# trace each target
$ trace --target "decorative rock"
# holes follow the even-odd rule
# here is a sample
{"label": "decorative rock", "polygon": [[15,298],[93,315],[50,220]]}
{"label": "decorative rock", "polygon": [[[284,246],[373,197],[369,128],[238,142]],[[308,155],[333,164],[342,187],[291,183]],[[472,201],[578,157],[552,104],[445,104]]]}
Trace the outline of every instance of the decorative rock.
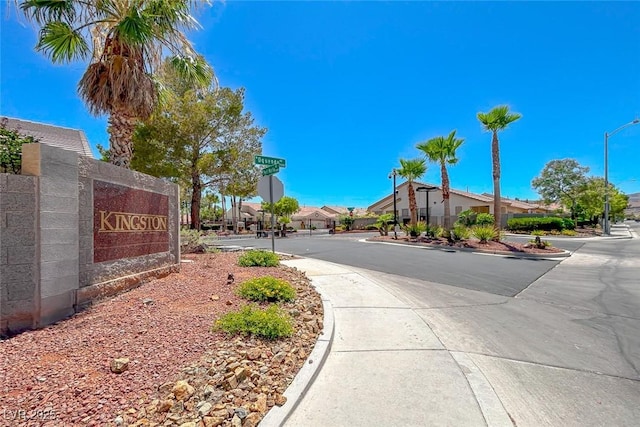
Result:
{"label": "decorative rock", "polygon": [[216,301],[220,299],[220,296],[218,295],[213,295],[209,298],[213,301]]}
{"label": "decorative rock", "polygon": [[187,400],[194,394],[195,390],[187,381],[181,380],[177,381],[172,389],[172,391],[178,401],[182,401]]}
{"label": "decorative rock", "polygon": [[196,423],[191,421],[187,422],[186,422],[180,425],[180,427],[196,427]]}
{"label": "decorative rock", "polygon": [[203,404],[198,404],[198,415],[201,417],[205,416],[209,414],[212,408],[212,407],[211,403],[207,402],[200,402]]}
{"label": "decorative rock", "polygon": [[114,424],[115,422],[116,426],[122,426],[124,424],[124,420],[122,416],[118,415],[114,420]]}
{"label": "decorative rock", "polygon": [[250,360],[255,360],[261,357],[261,350],[258,348],[253,348],[247,352],[247,358]]}
{"label": "decorative rock", "polygon": [[111,361],[110,368],[111,372],[119,374],[127,370],[128,369],[129,359],[127,358],[116,358]]}
{"label": "decorative rock", "polygon": [[257,412],[251,412],[246,418],[243,422],[242,426],[245,427],[257,427],[262,418],[262,414],[261,414]]}
{"label": "decorative rock", "polygon": [[161,401],[157,408],[157,411],[162,413],[163,412],[167,412],[171,409],[173,405],[173,401],[169,399]]}
{"label": "decorative rock", "polygon": [[250,410],[254,412],[265,413],[267,410],[267,395],[263,393],[262,393],[257,396],[257,397],[256,401],[251,405]]}
{"label": "decorative rock", "polygon": [[231,422],[232,427],[242,427],[242,422],[240,418],[236,415],[234,415]]}
{"label": "decorative rock", "polygon": [[158,389],[161,394],[165,396],[171,392],[171,388],[172,389],[174,384],[172,382],[169,382],[162,384]]}
{"label": "decorative rock", "polygon": [[247,409],[246,409],[243,407],[239,407],[234,409],[234,413],[241,419],[243,419],[247,417],[248,413]]}
{"label": "decorative rock", "polygon": [[286,403],[287,399],[286,397],[280,394],[277,394],[275,397],[275,404],[278,406],[282,406]]}
{"label": "decorative rock", "polygon": [[237,379],[238,383],[242,382],[245,378],[246,379],[248,373],[247,369],[243,368],[244,367],[239,367],[234,370],[234,374]]}
{"label": "decorative rock", "polygon": [[150,298],[144,298],[142,301],[142,302],[145,306],[152,305],[154,302],[154,300]]}
{"label": "decorative rock", "polygon": [[224,421],[224,418],[218,417],[205,417],[204,416],[203,421],[205,427],[217,427],[221,425]]}

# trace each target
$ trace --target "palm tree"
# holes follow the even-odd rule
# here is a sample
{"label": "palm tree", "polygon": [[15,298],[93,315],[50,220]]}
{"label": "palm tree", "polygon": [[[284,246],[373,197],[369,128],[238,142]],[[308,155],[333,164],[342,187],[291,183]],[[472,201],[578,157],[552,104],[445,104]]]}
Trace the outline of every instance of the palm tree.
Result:
{"label": "palm tree", "polygon": [[450,184],[446,164],[452,165],[457,163],[456,151],[464,141],[464,139],[455,138],[456,130],[453,130],[447,137],[439,136],[418,144],[417,148],[424,152],[429,161],[440,164],[441,172],[441,184],[444,203],[444,226],[445,230],[450,230],[451,226],[450,221],[451,214],[450,209]]}
{"label": "palm tree", "polygon": [[203,2],[196,0],[176,0],[170,1],[148,0],[66,0],[62,1],[24,0],[19,3],[23,13],[41,27],[36,50],[43,52],[56,64],[87,58],[91,53],[91,60],[79,83],[78,90],[93,115],[108,114],[110,141],[109,161],[113,164],[129,168],[132,155],[132,136],[136,124],[150,115],[158,103],[159,95],[159,85],[154,77],[162,62],[163,51],[172,54],[171,63],[191,84],[210,85],[214,73],[201,56],[197,55],[182,30],[199,26],[190,13],[191,5]]}
{"label": "palm tree", "polygon": [[477,116],[478,120],[482,123],[484,130],[492,132],[492,150],[493,172],[494,196],[494,215],[496,227],[501,229],[501,205],[500,182],[500,161],[498,132],[506,129],[509,124],[521,118],[521,114],[517,113],[509,113],[509,106],[504,105],[495,107],[487,113],[478,112]]}
{"label": "palm tree", "polygon": [[411,214],[411,224],[417,224],[417,204],[415,194],[412,183],[423,176],[427,169],[425,159],[414,159],[410,160],[400,159],[401,168],[397,171],[398,175],[404,178],[408,181],[408,188],[409,206]]}

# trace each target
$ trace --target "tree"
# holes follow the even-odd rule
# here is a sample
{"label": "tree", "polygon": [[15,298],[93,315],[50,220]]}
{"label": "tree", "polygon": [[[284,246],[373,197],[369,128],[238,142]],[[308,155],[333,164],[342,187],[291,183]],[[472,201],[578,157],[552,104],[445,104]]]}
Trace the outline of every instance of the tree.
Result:
{"label": "tree", "polygon": [[221,208],[217,205],[220,201],[218,195],[210,192],[206,192],[202,198],[201,203],[200,216],[202,220],[215,221],[221,216]]}
{"label": "tree", "polygon": [[409,204],[411,219],[411,224],[417,224],[417,206],[414,188],[413,187],[413,182],[423,176],[427,170],[426,165],[426,161],[423,159],[414,159],[408,160],[404,159],[400,159],[401,168],[397,170],[398,175],[404,178],[408,181],[408,190]]}
{"label": "tree", "polygon": [[30,135],[22,134],[19,128],[10,130],[7,126],[8,122],[7,118],[3,118],[0,122],[0,173],[5,173],[20,174],[22,161],[22,144],[35,143],[40,140]]}
{"label": "tree", "polygon": [[493,174],[494,196],[494,214],[496,227],[501,228],[501,205],[500,182],[501,171],[500,170],[500,159],[498,133],[504,130],[513,122],[521,118],[521,114],[517,113],[510,113],[508,106],[504,105],[495,107],[487,113],[478,112],[477,117],[486,131],[492,132],[492,154]]}
{"label": "tree", "polygon": [[543,198],[545,203],[560,202],[570,209],[572,217],[575,219],[576,213],[576,204],[581,190],[586,182],[587,179],[585,174],[589,171],[589,167],[582,167],[575,159],[564,159],[560,160],[553,160],[547,163],[539,176],[532,180],[532,186]]}
{"label": "tree", "polygon": [[276,202],[272,204],[268,202],[261,202],[262,209],[266,212],[270,212],[272,216],[276,217],[283,227],[282,232],[283,238],[285,234],[285,226],[290,220],[291,215],[292,215],[300,210],[299,203],[296,198],[285,196]]}
{"label": "tree", "polygon": [[[599,177],[589,177],[583,184],[580,189],[577,199],[577,209],[581,210],[585,217],[593,221],[604,216],[605,186],[604,179]],[[624,211],[628,204],[629,197],[619,191],[616,187],[609,183],[610,214],[614,219],[624,216]]]}
{"label": "tree", "polygon": [[148,118],[158,103],[160,89],[154,76],[162,63],[163,54],[167,52],[172,55],[169,63],[188,81],[194,84],[208,86],[213,78],[213,72],[201,56],[197,55],[182,31],[199,26],[191,14],[191,5],[203,3],[197,0],[160,1],[156,0],[102,0],[98,1],[70,0],[49,1],[45,0],[25,0],[20,3],[20,7],[26,16],[41,27],[36,48],[50,58],[53,63],[63,63],[86,58],[91,54],[91,60],[79,83],[79,93],[93,115],[109,114],[108,131],[110,135],[110,162],[129,169],[132,156],[132,140],[135,127],[139,120]]}
{"label": "tree", "polygon": [[429,161],[440,164],[441,174],[441,184],[444,202],[444,227],[446,231],[451,229],[450,219],[451,217],[450,204],[450,184],[446,164],[455,165],[458,161],[456,155],[456,151],[463,143],[465,139],[455,138],[456,130],[453,130],[447,137],[439,136],[418,144],[417,148],[424,152]]}
{"label": "tree", "polygon": [[204,188],[216,188],[222,196],[236,194],[245,197],[255,192],[259,171],[252,162],[254,154],[261,154],[262,138],[267,130],[255,125],[252,115],[244,110],[244,89],[222,89],[205,91],[187,90],[182,94],[175,94],[163,104],[163,109],[155,114],[136,130],[134,137],[135,154],[132,163],[133,169],[155,176],[171,178],[191,188],[191,228],[199,230],[201,197]]}

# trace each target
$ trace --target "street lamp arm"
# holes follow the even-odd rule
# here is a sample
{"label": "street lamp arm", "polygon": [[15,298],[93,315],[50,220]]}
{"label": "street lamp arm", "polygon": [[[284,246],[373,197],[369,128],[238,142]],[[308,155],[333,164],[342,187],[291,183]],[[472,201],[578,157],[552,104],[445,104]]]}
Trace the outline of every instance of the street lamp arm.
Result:
{"label": "street lamp arm", "polygon": [[634,119],[634,120],[621,126],[613,131],[607,134],[608,137],[612,136],[622,130],[630,126],[640,123],[640,119]]}

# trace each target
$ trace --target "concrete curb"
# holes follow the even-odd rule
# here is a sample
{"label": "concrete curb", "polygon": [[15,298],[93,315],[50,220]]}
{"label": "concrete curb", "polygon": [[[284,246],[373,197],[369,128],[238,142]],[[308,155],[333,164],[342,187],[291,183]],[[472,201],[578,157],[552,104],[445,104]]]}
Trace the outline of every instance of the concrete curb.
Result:
{"label": "concrete curb", "polygon": [[323,306],[323,330],[314,347],[311,353],[300,370],[284,393],[284,395],[287,399],[286,403],[281,407],[275,406],[271,408],[259,423],[261,427],[275,427],[282,426],[298,405],[307,391],[314,381],[329,355],[334,337],[335,323],[333,308],[330,301],[316,288],[321,295]]}
{"label": "concrete curb", "polygon": [[571,256],[571,252],[566,250],[558,253],[540,254],[534,254],[504,251],[488,251],[471,248],[429,246],[425,246],[408,242],[401,243],[397,242],[391,242],[373,241],[366,239],[362,239],[361,242],[378,244],[397,245],[404,246],[427,250],[437,250],[445,252],[466,252],[484,255],[499,255],[513,258],[532,259],[563,258]]}

